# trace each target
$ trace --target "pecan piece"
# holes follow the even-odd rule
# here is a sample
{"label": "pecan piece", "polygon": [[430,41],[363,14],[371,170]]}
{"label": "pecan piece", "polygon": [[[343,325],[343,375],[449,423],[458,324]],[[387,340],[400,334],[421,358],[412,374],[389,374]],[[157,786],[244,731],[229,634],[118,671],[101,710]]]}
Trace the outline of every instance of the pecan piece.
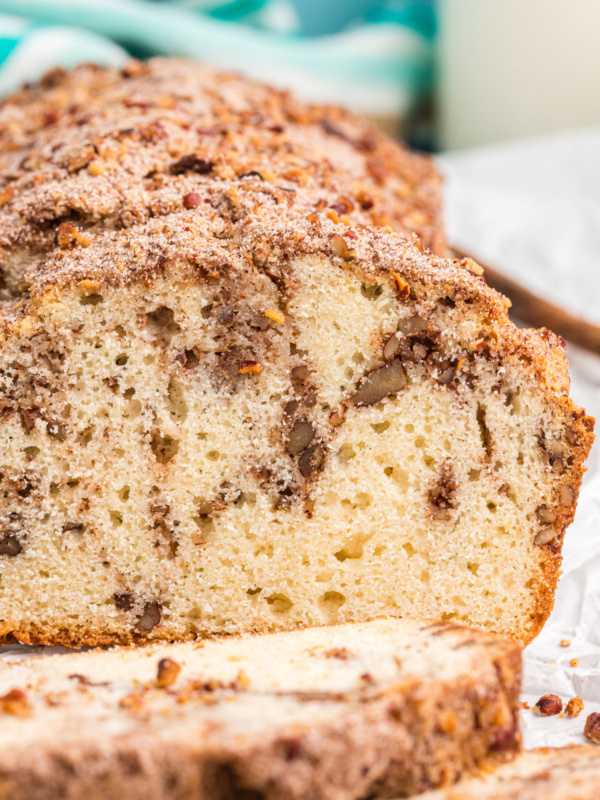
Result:
{"label": "pecan piece", "polygon": [[581,712],[584,708],[584,704],[582,698],[578,696],[570,699],[567,704],[565,709],[565,713],[567,717],[577,717]]}
{"label": "pecan piece", "polygon": [[202,198],[197,192],[191,192],[183,196],[183,205],[186,209],[190,209],[198,207],[202,202]]}
{"label": "pecan piece", "polygon": [[133,607],[134,603],[132,595],[127,593],[115,593],[113,597],[116,606],[119,610],[126,611],[130,611]]}
{"label": "pecan piece", "polygon": [[147,632],[153,629],[159,625],[161,620],[161,614],[162,610],[161,605],[157,602],[146,603],[143,612],[135,627],[138,632]]}
{"label": "pecan piece", "polygon": [[55,243],[63,249],[70,249],[79,246],[86,247],[91,244],[91,239],[80,231],[70,222],[66,221],[59,225],[55,235]]}
{"label": "pecan piece", "polygon": [[164,658],[159,661],[157,667],[157,671],[156,686],[160,688],[167,688],[174,684],[181,670],[181,668],[178,663],[168,658]]}
{"label": "pecan piece", "polygon": [[18,555],[22,550],[22,544],[16,535],[8,533],[0,541],[0,555],[5,555],[11,557]]}
{"label": "pecan piece", "polygon": [[368,374],[352,398],[353,403],[358,406],[365,405],[373,405],[387,396],[398,392],[405,388],[407,384],[406,374],[401,364],[397,361],[393,361],[383,367],[377,369]]}
{"label": "pecan piece", "polygon": [[315,431],[312,425],[305,420],[299,420],[294,425],[290,433],[286,448],[289,455],[296,455],[305,450],[312,441],[315,435]]}
{"label": "pecan piece", "polygon": [[562,700],[557,696],[552,694],[547,694],[540,698],[535,705],[538,710],[540,715],[547,716],[551,716],[559,714],[563,708]]}
{"label": "pecan piece", "polygon": [[5,713],[20,717],[30,716],[32,710],[29,704],[26,693],[18,689],[12,689],[6,694],[0,697],[0,710]]}
{"label": "pecan piece", "polygon": [[208,174],[214,169],[214,164],[209,160],[201,158],[195,154],[189,154],[180,159],[171,166],[171,172],[174,174],[182,174],[186,172],[195,172],[202,175]]}
{"label": "pecan piece", "polygon": [[300,473],[304,478],[309,478],[323,467],[325,460],[325,451],[322,445],[317,444],[304,452],[299,459],[298,466]]}
{"label": "pecan piece", "polygon": [[238,370],[239,374],[245,374],[258,375],[263,371],[264,367],[259,362],[252,360],[245,360],[240,363]]}
{"label": "pecan piece", "polygon": [[593,743],[600,744],[600,713],[594,712],[587,716],[584,731],[584,736]]}

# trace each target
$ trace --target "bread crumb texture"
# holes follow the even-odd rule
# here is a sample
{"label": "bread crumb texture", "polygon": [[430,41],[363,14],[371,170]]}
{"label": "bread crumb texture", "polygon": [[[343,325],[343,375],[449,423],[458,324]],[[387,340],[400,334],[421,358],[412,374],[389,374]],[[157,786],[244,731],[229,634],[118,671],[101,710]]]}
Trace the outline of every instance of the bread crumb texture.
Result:
{"label": "bread crumb texture", "polygon": [[520,645],[450,623],[387,618],[360,623],[254,636],[218,638],[211,641],[119,649],[37,658],[4,664],[0,673],[0,773],[3,796],[12,800],[89,797],[93,800],[171,800],[187,797],[227,800],[244,797],[266,800],[353,800],[358,797],[406,795],[455,781],[465,773],[508,761],[520,747],[517,706],[520,686]]}
{"label": "bread crumb texture", "polygon": [[[7,293],[22,293],[4,302],[0,312],[0,634],[29,643],[112,644],[343,622],[383,614],[433,617],[467,623],[529,641],[538,632],[552,607],[564,532],[573,517],[593,422],[569,400],[564,342],[547,331],[518,330],[507,320],[507,301],[488,287],[471,260],[448,261],[401,234],[417,204],[428,220],[418,232],[436,249],[437,180],[429,162],[405,152],[345,112],[301,107],[285,94],[178,61],[159,60],[127,68],[124,77],[87,67],[53,77],[6,100],[0,112],[2,170],[11,195],[0,211]],[[387,166],[381,173],[368,164],[374,155]],[[334,209],[339,194],[353,207]],[[373,216],[385,206],[385,221]]]}

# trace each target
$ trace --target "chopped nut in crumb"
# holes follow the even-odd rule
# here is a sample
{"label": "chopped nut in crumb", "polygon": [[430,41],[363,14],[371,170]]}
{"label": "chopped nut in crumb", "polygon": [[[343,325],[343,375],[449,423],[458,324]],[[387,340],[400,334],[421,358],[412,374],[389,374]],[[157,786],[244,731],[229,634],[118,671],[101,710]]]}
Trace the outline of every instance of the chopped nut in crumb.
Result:
{"label": "chopped nut in crumb", "polygon": [[567,704],[565,708],[565,713],[567,717],[577,717],[581,712],[584,708],[584,704],[582,698],[578,696],[570,699]]}
{"label": "chopped nut in crumb", "polygon": [[160,688],[167,688],[174,684],[182,668],[174,661],[168,658],[164,658],[158,662],[157,671],[156,686]]}
{"label": "chopped nut in crumb", "polygon": [[128,695],[122,698],[119,703],[119,707],[122,708],[133,711],[140,711],[143,707],[143,703],[144,695],[139,692]]}
{"label": "chopped nut in crumb", "polygon": [[249,688],[251,684],[250,680],[246,673],[241,669],[237,676],[236,682],[240,688],[245,689]]}
{"label": "chopped nut in crumb", "polygon": [[0,711],[14,716],[23,717],[30,716],[32,712],[31,706],[29,704],[26,693],[18,689],[13,689],[0,698]]}
{"label": "chopped nut in crumb", "polygon": [[245,360],[240,363],[238,370],[239,374],[249,374],[256,375],[260,374],[263,370],[263,365],[256,361],[250,360]]}
{"label": "chopped nut in crumb", "polygon": [[263,313],[266,317],[277,323],[282,324],[285,322],[285,315],[277,309],[268,309]]}
{"label": "chopped nut in crumb", "polygon": [[347,660],[349,657],[349,653],[346,648],[342,647],[343,648],[334,648],[324,651],[323,655],[328,658],[335,658],[341,660]]}
{"label": "chopped nut in crumb", "polygon": [[553,716],[559,714],[563,708],[562,700],[557,696],[552,694],[548,694],[543,696],[537,701],[536,706],[540,715],[547,716]]}

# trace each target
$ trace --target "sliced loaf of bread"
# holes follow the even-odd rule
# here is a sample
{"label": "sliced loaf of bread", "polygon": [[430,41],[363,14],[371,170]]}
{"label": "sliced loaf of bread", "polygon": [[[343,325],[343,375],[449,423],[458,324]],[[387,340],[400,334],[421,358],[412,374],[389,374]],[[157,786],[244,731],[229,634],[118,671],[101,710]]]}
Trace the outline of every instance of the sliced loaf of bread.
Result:
{"label": "sliced loaf of bread", "polygon": [[[401,150],[374,133],[373,153],[389,155],[380,187],[368,170],[368,156],[346,140],[354,126],[339,112],[346,138],[317,122],[296,122],[283,97],[239,80],[203,79],[202,68],[158,61],[133,77],[111,78],[110,96],[37,130],[44,108],[58,87],[36,90],[33,116],[13,98],[0,112],[10,119],[3,158],[8,189],[0,220],[5,260],[35,261],[19,279],[26,293],[0,307],[0,637],[31,643],[112,644],[359,620],[383,613],[452,619],[529,640],[538,632],[552,606],[564,532],[573,517],[585,460],[592,440],[592,421],[571,402],[564,343],[551,333],[519,330],[507,320],[507,300],[488,288],[476,263],[438,258],[393,230],[377,228],[370,210],[351,203],[346,214],[329,205],[345,186],[366,187],[400,193]],[[17,152],[19,119],[28,156]],[[168,84],[177,108],[163,98]],[[403,230],[401,212],[391,223]]]}
{"label": "sliced loaf of bread", "polygon": [[198,800],[352,800],[372,794],[411,793],[458,779],[463,772],[510,759],[521,743],[517,725],[520,678],[520,645],[451,624],[382,618],[369,622],[174,645],[159,645],[43,657],[0,664],[0,784],[2,796],[14,800],[121,800],[172,800],[192,797]]}
{"label": "sliced loaf of bread", "polygon": [[600,784],[600,748],[593,745],[584,745],[559,748],[543,748],[524,752],[516,760],[478,778],[462,781],[458,785],[442,790],[428,792],[420,796],[418,800],[597,800]]}

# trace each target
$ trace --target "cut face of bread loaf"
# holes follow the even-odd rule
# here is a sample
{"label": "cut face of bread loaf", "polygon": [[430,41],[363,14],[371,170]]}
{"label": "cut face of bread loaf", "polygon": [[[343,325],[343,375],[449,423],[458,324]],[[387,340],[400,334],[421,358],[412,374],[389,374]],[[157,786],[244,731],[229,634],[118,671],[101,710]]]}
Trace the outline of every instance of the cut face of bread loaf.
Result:
{"label": "cut face of bread loaf", "polygon": [[517,723],[521,649],[516,644],[450,624],[410,620],[380,619],[369,622],[241,638],[37,658],[3,665],[0,671],[0,777],[5,794],[13,800],[86,797],[90,800],[142,800],[263,798],[267,800],[346,800],[378,794],[411,793],[456,780],[466,771],[497,764],[513,756],[520,742]]}
{"label": "cut face of bread loaf", "polygon": [[367,618],[381,613],[449,618],[530,640],[551,610],[564,530],[572,519],[585,459],[591,443],[591,421],[569,401],[564,343],[548,332],[519,331],[507,320],[505,299],[487,287],[476,264],[439,259],[401,236],[307,206],[309,196],[318,205],[319,189],[294,192],[253,175],[229,178],[188,172],[169,183],[170,212],[120,231],[60,222],[55,246],[20,278],[29,291],[2,307],[0,367],[0,635],[31,643],[102,644],[281,628]]}
{"label": "cut face of bread loaf", "polygon": [[600,783],[600,751],[598,747],[588,745],[559,748],[543,748],[524,752],[514,762],[501,766],[497,770],[478,779],[466,780],[451,788],[424,793],[419,800],[596,800]]}

